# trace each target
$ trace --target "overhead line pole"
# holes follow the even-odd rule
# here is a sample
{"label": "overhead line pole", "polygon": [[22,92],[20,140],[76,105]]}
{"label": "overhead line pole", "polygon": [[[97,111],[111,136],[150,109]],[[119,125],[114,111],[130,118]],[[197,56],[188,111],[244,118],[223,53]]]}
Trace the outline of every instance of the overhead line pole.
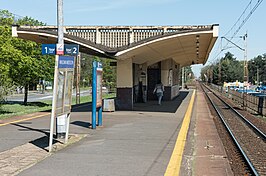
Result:
{"label": "overhead line pole", "polygon": [[[241,50],[244,51],[244,73],[243,78],[244,88],[246,87],[247,89],[248,83],[248,68],[247,53],[247,33],[243,36],[240,37],[244,39],[244,48],[242,48],[236,44],[234,43],[230,40],[225,37],[221,37],[225,39],[226,39],[226,40],[234,45]],[[246,99],[247,97],[245,92],[244,91],[243,98],[243,106],[244,110],[246,106]]]}
{"label": "overhead line pole", "polygon": [[244,51],[246,50],[242,48],[230,40],[225,37],[221,37],[221,38],[226,40],[237,47],[238,48],[243,51]]}
{"label": "overhead line pole", "polygon": [[[243,83],[244,81],[244,87],[247,87],[248,85],[248,68],[247,53],[247,33],[243,36],[242,37],[244,41],[244,48],[245,46],[244,55],[244,78]],[[243,108],[245,109],[246,107],[247,93],[244,93],[243,96]]]}
{"label": "overhead line pole", "polygon": [[[233,30],[237,25],[238,24],[241,22],[241,23],[230,38],[231,39],[237,34],[244,25],[259,6],[263,1],[264,0],[257,0],[256,4],[253,7],[252,4],[252,0],[250,0],[250,1],[243,12],[242,13],[238,19],[230,29],[230,30],[226,32],[224,36],[227,36],[232,30],[233,32]],[[215,56],[214,58],[215,60],[222,51],[221,49],[220,52],[217,56]],[[247,14],[246,10],[250,9],[249,13]],[[227,39],[224,37],[228,42],[233,43]],[[228,44],[227,42],[226,47]]]}
{"label": "overhead line pole", "polygon": [[246,80],[247,85],[249,80],[248,77],[248,68],[247,53],[247,33],[243,36],[244,44],[244,83]]}
{"label": "overhead line pole", "polygon": [[243,36],[240,37],[244,39],[244,48],[241,47],[236,44],[230,40],[225,37],[221,37],[221,38],[226,40],[241,50],[244,51],[244,80],[243,78],[244,84],[248,84],[248,68],[247,53],[247,33]]}

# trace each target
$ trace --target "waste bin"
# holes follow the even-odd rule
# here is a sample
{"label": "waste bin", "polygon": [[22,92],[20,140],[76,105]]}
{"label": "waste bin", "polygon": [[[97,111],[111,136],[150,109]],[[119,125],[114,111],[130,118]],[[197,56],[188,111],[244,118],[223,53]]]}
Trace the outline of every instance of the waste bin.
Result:
{"label": "waste bin", "polygon": [[103,102],[103,111],[106,112],[114,112],[115,110],[115,106],[114,99],[104,99]]}

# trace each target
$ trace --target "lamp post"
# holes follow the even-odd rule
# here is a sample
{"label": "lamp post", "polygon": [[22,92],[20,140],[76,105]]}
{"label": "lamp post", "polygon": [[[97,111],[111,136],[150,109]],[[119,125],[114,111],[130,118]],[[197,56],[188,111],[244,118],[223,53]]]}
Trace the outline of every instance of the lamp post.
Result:
{"label": "lamp post", "polygon": [[259,68],[257,66],[257,86],[259,86]]}
{"label": "lamp post", "polygon": [[[251,66],[252,64],[252,67],[256,68],[256,74],[254,71],[254,73],[252,73],[252,77],[254,75],[253,79],[252,79],[257,86],[259,86],[259,69],[254,60],[253,59]],[[256,79],[255,80],[255,75],[256,75]]]}

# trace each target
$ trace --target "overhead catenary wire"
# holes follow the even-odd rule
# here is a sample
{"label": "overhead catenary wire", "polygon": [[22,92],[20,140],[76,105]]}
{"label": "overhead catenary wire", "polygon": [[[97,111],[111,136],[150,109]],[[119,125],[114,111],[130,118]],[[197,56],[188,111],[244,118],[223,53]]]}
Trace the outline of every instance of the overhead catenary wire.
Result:
{"label": "overhead catenary wire", "polygon": [[[237,34],[244,25],[250,18],[255,11],[263,1],[264,0],[256,0],[256,2],[253,1],[255,0],[250,0],[250,1],[247,5],[243,12],[242,12],[240,16],[230,29],[222,36],[225,37],[229,38],[229,40],[232,40]],[[220,59],[220,55],[224,50],[228,49],[227,47],[230,42],[228,40],[224,46],[225,47],[218,47],[215,53],[219,53],[217,54],[215,54],[212,60],[215,60],[213,61]],[[221,40],[220,46],[222,46],[222,42]],[[231,36],[229,35],[232,34]]]}
{"label": "overhead catenary wire", "polygon": [[[9,12],[7,12],[11,14],[15,21],[19,21],[17,20],[25,18],[24,16],[19,15]],[[6,11],[8,10],[0,9],[1,12]],[[1,14],[4,16],[2,17],[7,17],[9,16],[5,16],[5,14]]]}
{"label": "overhead catenary wire", "polygon": [[[264,0],[257,0],[257,2],[254,6],[253,8],[252,5],[252,1],[254,0],[251,0],[241,15],[233,26],[224,36],[227,36],[230,31],[236,26],[238,22],[242,22],[241,23],[235,31],[231,37],[231,39],[234,37],[248,20],[253,13],[254,13],[257,8],[263,1]],[[241,21],[242,17],[244,17],[245,14],[248,9],[248,8],[252,8],[246,17]]]}

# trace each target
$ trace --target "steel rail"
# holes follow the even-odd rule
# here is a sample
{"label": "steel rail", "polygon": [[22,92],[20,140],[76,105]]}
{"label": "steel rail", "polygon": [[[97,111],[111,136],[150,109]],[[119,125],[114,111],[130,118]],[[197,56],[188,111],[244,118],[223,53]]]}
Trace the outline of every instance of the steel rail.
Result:
{"label": "steel rail", "polygon": [[230,128],[226,122],[225,123],[224,117],[221,113],[217,107],[214,103],[209,96],[206,91],[205,92],[202,86],[202,83],[201,86],[205,94],[208,98],[216,112],[226,128],[226,129],[229,133],[231,138],[232,138],[238,149],[244,158],[248,166],[252,172],[253,175],[258,176],[259,176],[259,175],[252,163],[249,159],[248,157],[238,142]]}
{"label": "steel rail", "polygon": [[209,88],[208,87],[204,85],[208,90],[209,90],[220,100],[233,111],[246,123],[250,126],[253,130],[254,131],[265,141],[266,141],[266,134],[264,133],[252,123],[246,118],[231,106],[227,103],[215,93]]}

